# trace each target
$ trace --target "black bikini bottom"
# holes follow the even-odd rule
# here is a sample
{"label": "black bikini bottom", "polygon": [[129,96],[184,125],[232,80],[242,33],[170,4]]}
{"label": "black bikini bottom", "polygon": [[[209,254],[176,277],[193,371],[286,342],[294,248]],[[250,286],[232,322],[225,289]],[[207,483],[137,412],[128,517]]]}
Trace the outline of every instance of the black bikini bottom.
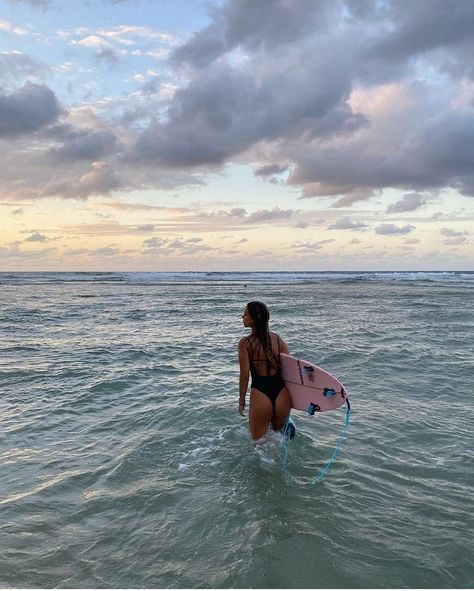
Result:
{"label": "black bikini bottom", "polygon": [[279,373],[271,376],[262,376],[258,374],[253,374],[252,377],[251,388],[254,388],[264,393],[271,401],[274,408],[276,398],[281,391],[285,387],[285,383],[281,377]]}

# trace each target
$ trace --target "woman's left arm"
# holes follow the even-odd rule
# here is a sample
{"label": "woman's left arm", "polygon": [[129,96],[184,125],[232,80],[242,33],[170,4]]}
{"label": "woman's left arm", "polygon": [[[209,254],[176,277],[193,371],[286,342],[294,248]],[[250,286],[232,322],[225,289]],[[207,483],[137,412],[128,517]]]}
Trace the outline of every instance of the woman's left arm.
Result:
{"label": "woman's left arm", "polygon": [[239,343],[239,364],[240,368],[239,387],[239,412],[242,416],[245,406],[246,393],[248,388],[249,378],[250,365],[248,351],[244,338]]}

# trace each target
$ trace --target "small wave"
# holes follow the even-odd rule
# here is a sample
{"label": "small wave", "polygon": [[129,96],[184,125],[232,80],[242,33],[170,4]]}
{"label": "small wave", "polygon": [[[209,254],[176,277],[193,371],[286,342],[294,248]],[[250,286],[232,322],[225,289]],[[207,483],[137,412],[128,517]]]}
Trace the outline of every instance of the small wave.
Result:
{"label": "small wave", "polygon": [[[353,284],[378,281],[389,282],[395,281],[431,283],[435,282],[468,283],[474,281],[474,273],[467,271],[343,271],[338,272],[306,271],[284,271],[272,272],[266,271],[244,272],[189,272],[131,272],[123,273],[101,272],[94,273],[90,272],[24,273],[0,273],[0,284],[98,283],[119,283],[137,285],[145,285],[201,283],[236,283],[251,284],[264,282],[268,284],[277,283],[317,283],[321,281],[328,281],[346,284]],[[96,297],[92,295],[80,294],[75,297]]]}

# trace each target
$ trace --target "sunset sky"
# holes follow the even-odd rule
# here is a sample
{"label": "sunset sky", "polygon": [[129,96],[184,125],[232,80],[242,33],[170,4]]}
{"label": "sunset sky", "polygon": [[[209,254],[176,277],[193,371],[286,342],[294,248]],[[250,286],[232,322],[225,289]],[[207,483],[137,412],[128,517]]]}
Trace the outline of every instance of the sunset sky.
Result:
{"label": "sunset sky", "polygon": [[0,270],[143,270],[474,270],[474,2],[470,0],[225,0],[0,0]]}

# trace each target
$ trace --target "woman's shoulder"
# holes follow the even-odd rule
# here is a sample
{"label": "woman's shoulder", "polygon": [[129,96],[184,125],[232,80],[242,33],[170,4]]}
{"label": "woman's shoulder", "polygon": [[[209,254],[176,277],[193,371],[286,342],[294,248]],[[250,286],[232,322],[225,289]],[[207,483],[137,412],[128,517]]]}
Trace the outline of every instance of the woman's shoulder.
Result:
{"label": "woman's shoulder", "polygon": [[242,337],[239,341],[239,345],[238,343],[239,348],[246,347],[250,344],[250,335]]}

